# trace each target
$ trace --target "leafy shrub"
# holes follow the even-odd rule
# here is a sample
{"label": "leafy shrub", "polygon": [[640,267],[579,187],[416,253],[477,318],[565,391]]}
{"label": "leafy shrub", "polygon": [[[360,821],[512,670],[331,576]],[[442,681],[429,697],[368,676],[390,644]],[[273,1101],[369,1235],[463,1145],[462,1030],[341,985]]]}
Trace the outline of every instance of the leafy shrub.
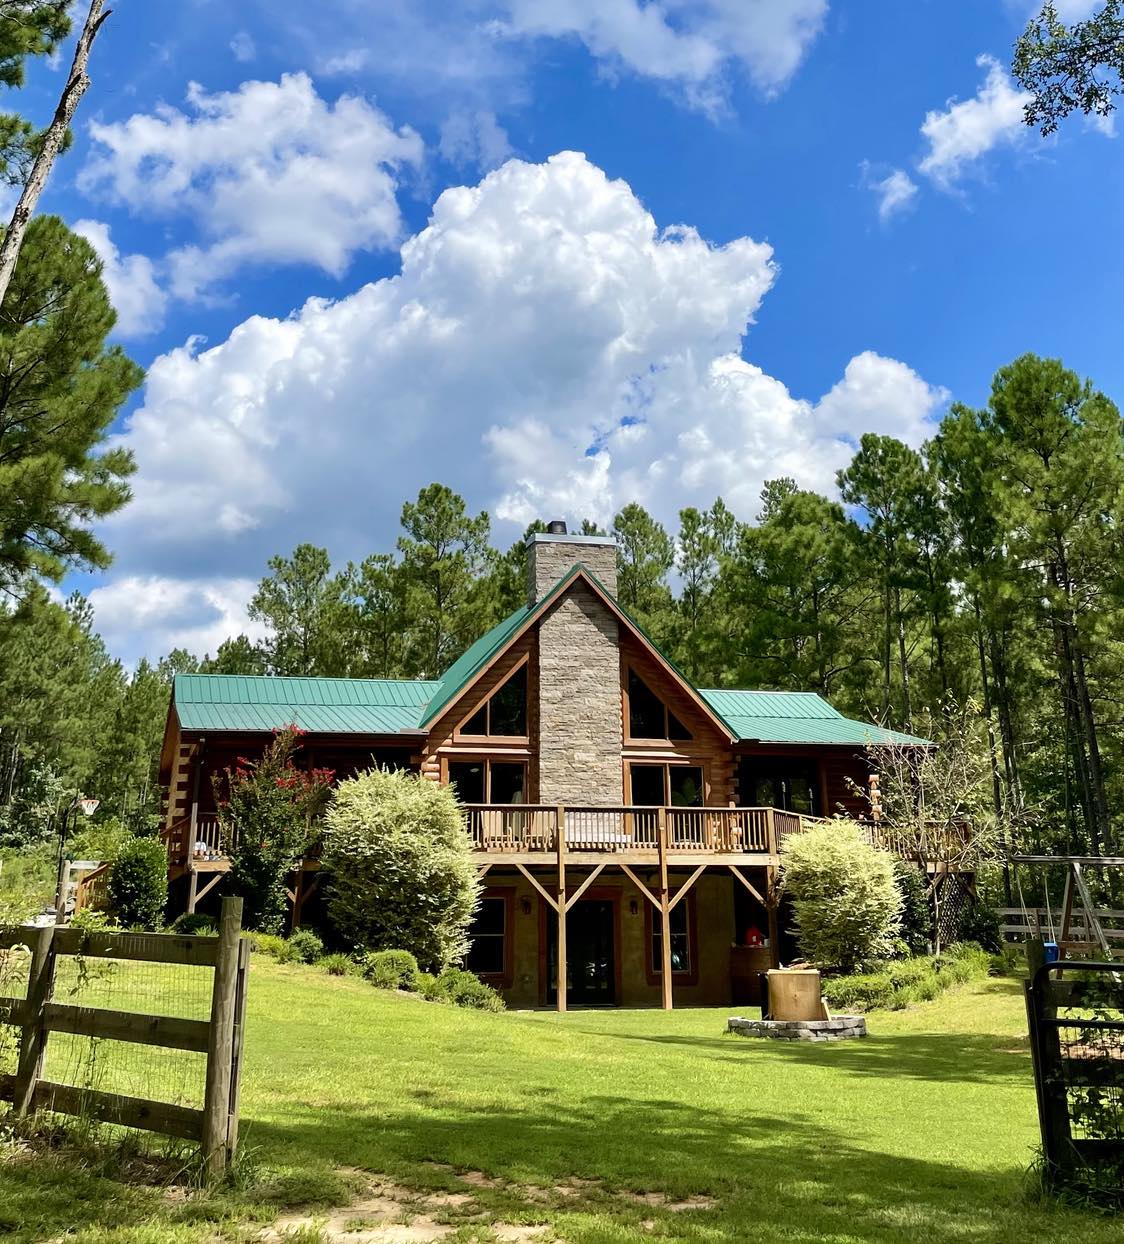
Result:
{"label": "leafy shrub", "polygon": [[115,816],[83,823],[77,832],[71,836],[67,844],[67,854],[70,859],[109,862],[115,861],[123,848],[131,842],[135,835]]}
{"label": "leafy shrub", "polygon": [[359,971],[359,966],[354,959],[344,953],[333,953],[324,956],[318,960],[318,965],[331,976],[338,976],[353,975]]}
{"label": "leafy shrub", "polygon": [[287,962],[293,957],[288,941],[279,935],[256,932],[251,932],[250,937],[253,950],[274,958],[280,962]]}
{"label": "leafy shrub", "polygon": [[293,960],[306,964],[316,963],[323,955],[324,948],[321,938],[310,930],[301,929],[294,932],[288,939],[289,957]]}
{"label": "leafy shrub", "polygon": [[894,877],[894,861],[890,854],[871,845],[861,828],[852,822],[839,819],[787,837],[782,849],[785,889],[792,899],[797,940],[804,957],[826,970],[852,971],[864,962],[886,957],[899,928],[902,898]]}
{"label": "leafy shrub", "polygon": [[932,927],[932,915],[927,882],[921,870],[915,863],[899,860],[894,865],[894,879],[902,899],[900,935],[912,955],[927,954],[931,950]]}
{"label": "leafy shrub", "polygon": [[425,1000],[433,1002],[444,1002],[448,1000],[443,991],[438,977],[430,972],[419,971],[414,978],[413,985],[414,990]]}
{"label": "leafy shrub", "polygon": [[217,934],[217,926],[215,920],[210,916],[200,913],[182,913],[170,924],[170,932],[189,935],[206,935]]}
{"label": "leafy shrub", "polygon": [[166,849],[159,840],[136,838],[121,847],[108,878],[107,895],[110,909],[119,923],[125,928],[138,927],[152,930],[162,924],[168,895]]}
{"label": "leafy shrub", "polygon": [[446,968],[437,979],[437,987],[441,996],[456,1006],[496,1012],[504,1010],[503,1000],[497,992],[483,982],[471,972],[457,968]]}
{"label": "leafy shrub", "polygon": [[992,953],[997,953],[1001,949],[1000,918],[998,912],[993,906],[979,899],[971,898],[963,907],[957,920],[956,935],[958,941],[975,943]]}
{"label": "leafy shrub", "polygon": [[236,766],[213,776],[224,850],[230,861],[229,890],[244,899],[244,927],[276,934],[281,930],[286,908],[286,877],[302,858],[317,834],[316,822],[331,798],[332,771],[323,769],[300,770],[292,760],[303,732],[293,725],[277,732],[258,762],[240,758]]}
{"label": "leafy shrub", "polygon": [[405,949],[413,954],[421,968],[441,970],[459,959],[467,949],[467,931],[478,900],[479,884],[461,811],[453,791],[410,773],[373,769],[341,783],[325,819],[323,862],[330,875],[328,916],[343,942],[358,950]]}
{"label": "leafy shrub", "polygon": [[932,1000],[949,987],[986,977],[990,969],[990,956],[978,946],[967,943],[951,945],[941,956],[926,956],[887,964],[874,971],[828,978],[823,981],[823,996],[832,1009],[839,1012],[860,1012],[882,1009],[898,1010],[912,1004]]}
{"label": "leafy shrub", "polygon": [[414,990],[419,970],[416,958],[409,951],[395,950],[383,950],[369,953],[362,958],[362,972],[365,978],[378,988],[398,990]]}

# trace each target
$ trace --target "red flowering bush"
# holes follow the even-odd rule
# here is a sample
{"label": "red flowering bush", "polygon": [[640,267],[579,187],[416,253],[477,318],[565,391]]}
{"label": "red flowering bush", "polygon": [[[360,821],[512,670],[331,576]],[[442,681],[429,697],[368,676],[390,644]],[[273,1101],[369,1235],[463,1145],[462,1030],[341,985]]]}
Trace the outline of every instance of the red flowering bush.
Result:
{"label": "red flowering bush", "polygon": [[237,765],[214,777],[225,854],[230,860],[230,890],[244,899],[244,927],[277,934],[283,927],[286,908],[286,880],[319,835],[318,822],[330,802],[334,773],[331,769],[299,768],[294,760],[303,732],[295,724],[277,732],[258,762],[239,757]]}

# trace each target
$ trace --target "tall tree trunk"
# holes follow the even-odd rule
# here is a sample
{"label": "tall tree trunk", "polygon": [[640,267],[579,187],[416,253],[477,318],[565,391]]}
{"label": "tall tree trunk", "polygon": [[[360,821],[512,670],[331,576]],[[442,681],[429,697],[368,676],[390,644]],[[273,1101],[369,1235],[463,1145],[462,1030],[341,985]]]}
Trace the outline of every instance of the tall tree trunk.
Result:
{"label": "tall tree trunk", "polygon": [[900,587],[895,586],[894,593],[894,599],[898,638],[899,658],[901,670],[902,686],[903,719],[908,731],[913,732],[909,675],[904,620],[901,605]]}
{"label": "tall tree trunk", "polygon": [[889,722],[891,699],[891,664],[892,642],[892,617],[891,596],[888,571],[884,576],[882,597],[883,603],[883,631],[882,654],[883,680],[882,711],[883,720]]}
{"label": "tall tree trunk", "polygon": [[102,11],[105,0],[91,0],[89,11],[76,45],[71,68],[53,117],[41,140],[41,144],[0,246],[0,305],[2,305],[16,265],[27,228],[81,98],[90,84],[87,69],[92,44],[103,23],[110,15],[111,10]]}

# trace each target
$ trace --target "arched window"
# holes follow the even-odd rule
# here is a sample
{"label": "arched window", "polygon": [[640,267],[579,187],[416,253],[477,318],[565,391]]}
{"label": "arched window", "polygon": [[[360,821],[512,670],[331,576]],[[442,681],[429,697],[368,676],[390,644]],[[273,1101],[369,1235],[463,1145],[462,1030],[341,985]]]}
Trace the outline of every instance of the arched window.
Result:
{"label": "arched window", "polygon": [[691,740],[692,734],[674,713],[630,667],[627,680],[629,737],[636,739],[665,739],[675,741]]}

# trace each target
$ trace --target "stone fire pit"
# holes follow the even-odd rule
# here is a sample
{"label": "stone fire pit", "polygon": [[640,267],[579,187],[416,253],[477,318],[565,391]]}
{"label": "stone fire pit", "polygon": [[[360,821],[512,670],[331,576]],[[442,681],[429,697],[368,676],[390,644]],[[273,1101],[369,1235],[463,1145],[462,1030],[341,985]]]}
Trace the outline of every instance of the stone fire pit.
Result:
{"label": "stone fire pit", "polygon": [[865,1016],[838,1016],[830,1019],[808,1020],[765,1020],[731,1017],[728,1021],[728,1031],[743,1036],[775,1039],[826,1042],[866,1037],[867,1033]]}

